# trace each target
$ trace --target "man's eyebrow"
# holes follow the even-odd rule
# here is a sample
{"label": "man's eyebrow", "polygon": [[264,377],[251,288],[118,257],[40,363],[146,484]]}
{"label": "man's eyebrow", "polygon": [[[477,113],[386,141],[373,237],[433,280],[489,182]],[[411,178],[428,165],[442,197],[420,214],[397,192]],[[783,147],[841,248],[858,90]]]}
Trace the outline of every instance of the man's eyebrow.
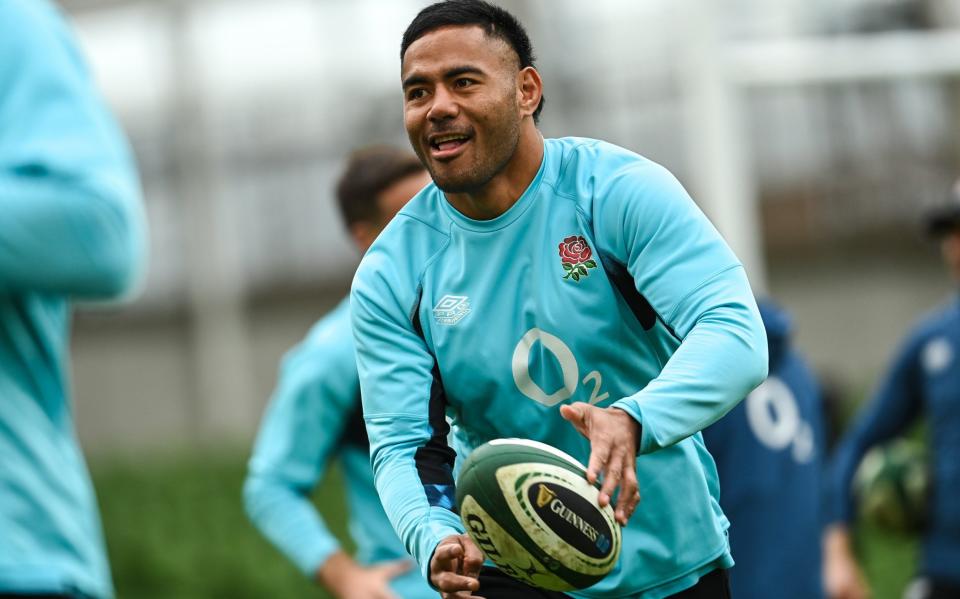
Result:
{"label": "man's eyebrow", "polygon": [[419,85],[423,84],[428,83],[429,79],[424,76],[418,75],[411,75],[402,81],[402,87],[406,88],[413,85]]}
{"label": "man's eyebrow", "polygon": [[449,70],[444,73],[444,78],[447,79],[453,78],[465,74],[473,74],[482,75],[485,73],[480,68],[471,66],[458,66],[460,67],[455,67]]}
{"label": "man's eyebrow", "polygon": [[[477,67],[471,66],[458,66],[447,70],[443,75],[444,80],[467,74],[472,74],[481,75],[485,74],[483,70]],[[402,87],[405,88],[415,85],[428,84],[429,80],[426,76],[420,75],[411,75],[402,81]]]}

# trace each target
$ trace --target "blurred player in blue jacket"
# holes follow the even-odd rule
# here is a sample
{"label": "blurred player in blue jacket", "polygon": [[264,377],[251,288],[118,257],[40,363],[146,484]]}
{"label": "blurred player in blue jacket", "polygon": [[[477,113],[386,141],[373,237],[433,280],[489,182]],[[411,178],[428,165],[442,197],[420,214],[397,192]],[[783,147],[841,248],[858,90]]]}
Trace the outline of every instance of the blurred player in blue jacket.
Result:
{"label": "blurred player in blue jacket", "polygon": [[[825,552],[826,580],[831,599],[858,599],[869,595],[852,548],[851,530],[856,514],[851,484],[860,461],[869,448],[903,434],[921,418],[926,422],[932,487],[922,544],[919,579],[912,587],[911,599],[960,599],[960,361],[960,304],[954,294],[947,303],[921,320],[902,344],[877,392],[839,444],[832,466],[832,489],[831,524],[826,535]],[[949,202],[928,214],[928,232],[940,241],[942,256],[953,280],[960,283],[960,185],[959,181],[952,190]]]}
{"label": "blurred player in blue jacket", "polygon": [[[257,527],[308,576],[316,580],[340,598],[374,599],[436,597],[411,562],[385,515],[372,481],[368,444],[361,411],[360,393],[347,298],[333,311],[314,325],[307,337],[284,357],[276,390],[267,409],[250,463],[244,491],[246,510]],[[384,146],[360,151],[352,155],[336,190],[343,219],[357,247],[364,252],[384,226],[411,197],[430,181],[418,159],[409,153]],[[308,498],[334,459],[339,459],[344,474],[350,517],[350,532],[359,549],[355,560],[343,551]]]}
{"label": "blurred player in blue jacket", "polygon": [[145,235],[138,179],[127,145],[96,89],[66,23],[54,7],[44,0],[5,0],[0,3],[0,595],[43,595],[69,597],[111,597],[113,592],[94,491],[75,436],[69,392],[68,337],[72,300],[113,298],[127,290],[139,274],[145,253]]}
{"label": "blurred player in blue jacket", "polygon": [[789,316],[768,299],[758,302],[768,340],[769,354],[768,379],[723,418],[703,432],[707,447],[716,462],[721,484],[720,504],[730,520],[730,542],[736,565],[730,572],[732,595],[738,599],[816,599],[823,596],[821,569],[822,487],[824,455],[824,437],[821,393],[813,372],[791,344],[791,324]]}

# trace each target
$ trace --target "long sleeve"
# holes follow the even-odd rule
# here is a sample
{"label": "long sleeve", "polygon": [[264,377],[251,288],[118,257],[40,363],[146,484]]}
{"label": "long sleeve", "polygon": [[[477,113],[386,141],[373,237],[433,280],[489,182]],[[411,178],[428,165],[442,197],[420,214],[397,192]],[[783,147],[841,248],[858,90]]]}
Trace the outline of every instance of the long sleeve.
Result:
{"label": "long sleeve", "polygon": [[397,274],[394,268],[384,268],[385,252],[376,248],[366,255],[354,282],[351,298],[354,332],[366,423],[371,445],[371,457],[376,486],[387,514],[407,550],[419,563],[424,577],[428,579],[430,559],[439,541],[447,536],[464,532],[459,518],[453,511],[453,452],[446,444],[447,426],[444,416],[445,396],[433,359],[415,325],[416,296],[398,297],[392,290],[407,288],[401,284],[388,285],[383,278]]}
{"label": "long sleeve", "polygon": [[313,577],[318,569],[330,555],[341,547],[310,500],[310,494],[326,473],[328,465],[338,450],[337,443],[349,417],[358,409],[358,385],[349,330],[345,325],[337,334],[323,330],[318,338],[311,336],[285,359],[278,384],[269,404],[259,432],[243,489],[244,504],[248,515],[261,532],[309,577]]}
{"label": "long sleeve", "polygon": [[34,291],[81,296],[114,296],[126,290],[136,278],[145,253],[145,229],[141,212],[139,184],[127,145],[95,89],[91,78],[73,46],[70,31],[50,26],[43,13],[51,8],[40,2],[0,2],[0,233],[0,294]]}
{"label": "long sleeve", "polygon": [[853,426],[842,438],[836,450],[830,469],[830,495],[829,516],[831,521],[851,522],[856,512],[852,484],[855,473],[865,453],[873,446],[893,438],[905,431],[918,417],[922,406],[918,357],[921,345],[919,338],[912,338],[900,350],[893,362],[889,372],[867,407],[859,414]]}
{"label": "long sleeve", "polygon": [[644,301],[648,303],[658,321],[679,343],[657,377],[642,390],[613,404],[631,414],[642,425],[641,454],[664,448],[698,432],[724,415],[766,377],[768,363],[766,338],[756,304],[743,268],[721,237],[669,172],[651,162],[638,162],[620,169],[611,177],[594,208],[595,229],[603,252],[628,272]]}

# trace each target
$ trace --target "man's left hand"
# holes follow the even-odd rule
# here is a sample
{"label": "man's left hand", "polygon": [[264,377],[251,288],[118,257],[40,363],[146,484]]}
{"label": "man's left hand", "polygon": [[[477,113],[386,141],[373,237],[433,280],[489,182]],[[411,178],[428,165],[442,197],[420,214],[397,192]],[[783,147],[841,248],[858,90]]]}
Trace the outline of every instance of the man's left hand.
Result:
{"label": "man's left hand", "polygon": [[639,423],[626,412],[617,408],[600,408],[582,402],[578,402],[560,407],[561,416],[568,421],[585,437],[590,441],[591,453],[587,469],[587,479],[592,484],[602,480],[598,503],[602,507],[610,504],[614,492],[619,486],[619,493],[615,511],[615,518],[621,525],[625,525],[639,503],[640,499],[636,470],[636,457],[640,431]]}

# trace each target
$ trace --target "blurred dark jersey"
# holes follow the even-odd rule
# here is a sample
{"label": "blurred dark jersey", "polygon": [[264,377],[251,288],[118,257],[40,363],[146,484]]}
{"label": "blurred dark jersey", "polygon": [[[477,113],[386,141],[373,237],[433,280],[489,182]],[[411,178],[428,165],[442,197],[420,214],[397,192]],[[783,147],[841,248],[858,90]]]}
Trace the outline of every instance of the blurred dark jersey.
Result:
{"label": "blurred dark jersey", "polygon": [[706,446],[716,461],[720,482],[720,503],[731,522],[729,533],[735,567],[730,570],[733,596],[742,599],[778,597],[784,599],[815,599],[823,596],[821,573],[821,499],[824,438],[821,396],[815,377],[803,359],[790,345],[790,322],[786,314],[769,301],[760,301],[759,306],[769,341],[770,371],[768,379],[722,419],[703,431]]}
{"label": "blurred dark jersey", "polygon": [[920,573],[937,580],[960,585],[960,364],[957,359],[960,348],[960,301],[955,298],[944,307],[923,319],[906,339],[876,393],[839,445],[831,472],[832,489],[839,490],[831,494],[831,520],[847,522],[853,520],[855,513],[851,483],[863,455],[873,446],[901,435],[923,415],[927,426],[932,484],[927,527],[923,537]]}

